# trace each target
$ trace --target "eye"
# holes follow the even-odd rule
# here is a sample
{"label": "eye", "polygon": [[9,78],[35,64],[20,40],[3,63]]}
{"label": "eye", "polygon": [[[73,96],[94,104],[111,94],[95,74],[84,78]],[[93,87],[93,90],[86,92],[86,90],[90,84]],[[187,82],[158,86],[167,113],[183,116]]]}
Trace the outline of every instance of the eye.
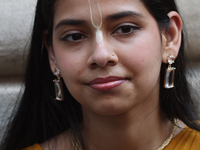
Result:
{"label": "eye", "polygon": [[69,34],[59,39],[62,41],[76,42],[80,41],[88,37],[86,37],[86,36],[80,33],[71,33],[73,34]]}
{"label": "eye", "polygon": [[141,28],[136,26],[130,25],[124,25],[116,29],[113,33],[114,34],[130,34],[134,32],[139,29]]}

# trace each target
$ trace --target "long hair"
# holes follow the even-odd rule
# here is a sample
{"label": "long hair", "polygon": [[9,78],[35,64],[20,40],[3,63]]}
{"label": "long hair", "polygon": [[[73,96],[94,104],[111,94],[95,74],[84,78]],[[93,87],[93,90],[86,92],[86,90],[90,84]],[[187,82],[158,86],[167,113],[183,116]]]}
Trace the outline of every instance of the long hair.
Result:
{"label": "long hair", "polygon": [[[65,100],[61,102],[55,101],[54,86],[52,80],[55,78],[50,68],[47,51],[43,44],[43,34],[44,30],[48,29],[47,41],[51,44],[52,39],[54,11],[56,7],[56,0],[38,0],[35,15],[35,20],[33,28],[31,41],[25,77],[25,90],[22,99],[18,101],[15,114],[11,118],[4,136],[4,140],[2,142],[1,149],[6,150],[18,150],[37,143],[41,143],[57,135],[62,132],[71,128],[82,144],[84,146],[79,127],[79,125],[82,121],[82,111],[81,106],[71,95],[64,85],[64,92]],[[160,74],[160,104],[162,109],[169,119],[172,120],[178,118],[191,128],[200,131],[200,127],[196,122],[197,119],[194,104],[190,95],[185,75],[185,71],[184,40],[182,39],[180,50],[174,66],[176,67],[175,86],[173,89],[163,89],[164,72],[167,65],[162,63]],[[174,0],[141,0],[158,23],[159,28],[167,28],[171,19],[166,15],[171,11],[178,11]],[[184,38],[184,34],[182,31],[182,35]]]}
{"label": "long hair", "polygon": [[[191,97],[188,84],[186,77],[186,64],[187,60],[185,56],[185,52],[184,49],[186,48],[184,38],[184,30],[182,30],[182,37],[181,44],[177,58],[176,58],[174,66],[176,67],[176,71],[174,79],[175,81],[175,87],[171,89],[165,89],[164,86],[164,76],[165,68],[167,68],[167,64],[162,63],[160,74],[160,105],[162,109],[169,119],[173,122],[174,118],[177,118],[181,120],[189,127],[196,130],[200,131],[200,127],[197,121],[197,109],[195,106],[194,102]],[[169,25],[170,25],[170,20],[168,16],[166,15],[171,11],[175,11],[179,13],[179,12],[174,0],[142,0],[149,11],[154,17],[156,20],[160,29],[164,29],[167,30]]]}

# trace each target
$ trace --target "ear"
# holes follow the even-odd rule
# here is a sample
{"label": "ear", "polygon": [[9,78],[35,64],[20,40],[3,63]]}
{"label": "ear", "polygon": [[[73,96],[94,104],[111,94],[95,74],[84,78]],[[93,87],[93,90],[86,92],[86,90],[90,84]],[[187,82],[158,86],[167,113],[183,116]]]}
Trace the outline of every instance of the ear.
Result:
{"label": "ear", "polygon": [[49,59],[49,63],[51,68],[51,70],[54,74],[56,68],[58,68],[56,60],[54,53],[53,47],[52,44],[50,44],[47,40],[48,30],[45,30],[43,33],[43,42],[47,50]]}
{"label": "ear", "polygon": [[182,36],[181,38],[182,25],[182,21],[180,16],[177,12],[173,11],[172,11],[168,13],[168,15],[170,19],[170,25],[167,31],[163,31],[162,35],[163,45],[163,55],[162,62],[164,63],[168,63],[168,59],[167,61],[169,55],[173,55],[176,58],[178,54],[180,48],[181,42]]}

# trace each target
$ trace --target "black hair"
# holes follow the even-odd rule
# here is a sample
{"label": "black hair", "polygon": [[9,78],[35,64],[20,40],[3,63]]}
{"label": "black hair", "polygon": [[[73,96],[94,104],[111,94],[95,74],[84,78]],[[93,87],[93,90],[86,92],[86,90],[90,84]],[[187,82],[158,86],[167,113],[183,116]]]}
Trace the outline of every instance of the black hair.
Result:
{"label": "black hair", "polygon": [[[196,130],[200,131],[200,127],[197,121],[198,114],[194,102],[191,97],[189,90],[189,86],[186,77],[186,64],[187,60],[185,54],[185,47],[184,30],[182,30],[182,37],[181,44],[178,55],[175,61],[174,67],[176,67],[176,71],[174,79],[175,81],[175,87],[171,89],[165,89],[164,86],[164,76],[165,68],[167,68],[167,64],[162,63],[160,74],[160,105],[162,109],[170,120],[173,122],[174,118],[177,118],[181,120],[189,127]],[[170,20],[168,16],[166,15],[171,11],[175,11],[179,13],[178,9],[174,0],[142,0],[149,11],[154,17],[155,18],[157,22],[159,27],[163,29],[168,30],[168,26],[170,25]]]}
{"label": "black hair", "polygon": [[[52,41],[52,30],[54,14],[54,11],[56,7],[56,0],[38,0],[36,8],[35,19],[32,34],[32,36],[25,77],[25,90],[22,99],[17,103],[16,111],[10,120],[1,145],[1,150],[18,150],[37,143],[41,143],[71,128],[83,146],[84,147],[80,132],[79,125],[82,121],[82,111],[81,106],[71,95],[64,85],[64,94],[65,100],[61,102],[55,100],[53,80],[55,78],[50,68],[47,51],[43,44],[43,33],[47,28],[48,32],[47,39],[50,45]],[[175,82],[175,87],[172,89],[165,89],[163,85],[165,68],[167,68],[167,64],[162,64],[160,74],[160,104],[163,111],[172,122],[174,118],[178,118],[181,120],[188,126],[193,129],[200,131],[200,128],[196,121],[197,119],[197,113],[190,95],[185,74],[186,74],[185,58],[184,53],[185,46],[184,45],[184,34],[182,31],[182,40],[180,50],[174,65],[176,67]],[[156,20],[160,28],[167,28],[171,21],[167,15],[170,11],[178,11],[174,0],[142,0],[143,3]]]}

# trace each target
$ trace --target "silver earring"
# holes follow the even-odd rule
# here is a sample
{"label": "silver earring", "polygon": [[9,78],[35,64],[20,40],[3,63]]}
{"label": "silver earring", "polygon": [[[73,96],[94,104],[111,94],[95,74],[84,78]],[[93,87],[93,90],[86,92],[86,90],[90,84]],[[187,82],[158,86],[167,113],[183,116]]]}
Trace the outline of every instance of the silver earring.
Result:
{"label": "silver earring", "polygon": [[62,82],[60,80],[60,72],[59,68],[56,68],[54,72],[54,75],[57,76],[57,77],[58,78],[53,80],[55,88],[55,92],[56,98],[55,99],[59,101],[62,101],[64,99],[63,92]]}
{"label": "silver earring", "polygon": [[174,80],[175,70],[176,68],[175,67],[171,67],[171,66],[174,62],[175,58],[173,55],[169,55],[171,56],[168,56],[168,68],[166,68],[164,82],[164,88],[169,89],[174,87]]}

